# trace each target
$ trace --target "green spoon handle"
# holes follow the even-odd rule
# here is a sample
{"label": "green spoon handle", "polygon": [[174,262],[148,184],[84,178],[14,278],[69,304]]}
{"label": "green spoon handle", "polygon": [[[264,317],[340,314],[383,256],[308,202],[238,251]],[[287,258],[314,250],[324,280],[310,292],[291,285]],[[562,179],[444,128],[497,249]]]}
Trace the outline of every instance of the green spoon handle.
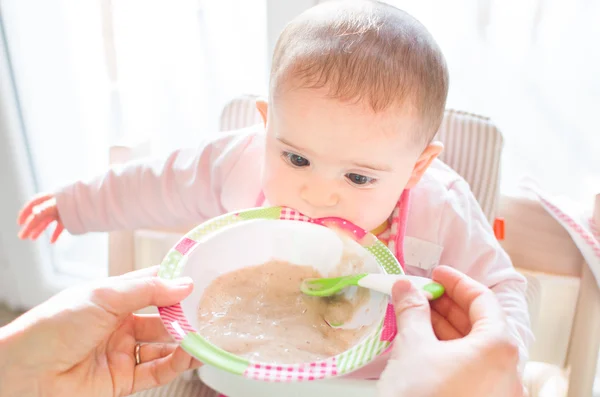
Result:
{"label": "green spoon handle", "polygon": [[435,300],[444,294],[444,287],[440,284],[435,282],[428,278],[417,276],[400,275],[378,274],[368,274],[358,280],[357,285],[363,287],[367,288],[386,294],[391,295],[392,288],[395,283],[400,280],[409,280],[414,285],[425,292],[425,294],[429,300]]}

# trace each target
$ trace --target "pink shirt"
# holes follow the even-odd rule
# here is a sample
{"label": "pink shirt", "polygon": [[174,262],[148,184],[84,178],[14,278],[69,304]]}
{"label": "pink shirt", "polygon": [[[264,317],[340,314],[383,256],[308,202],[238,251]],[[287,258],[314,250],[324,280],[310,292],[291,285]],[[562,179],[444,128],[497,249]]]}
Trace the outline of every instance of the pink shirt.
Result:
{"label": "pink shirt", "polygon": [[[58,210],[65,227],[72,234],[123,229],[187,227],[228,212],[256,206],[261,194],[260,176],[264,146],[264,129],[258,125],[249,128],[215,135],[207,139],[198,148],[177,150],[164,159],[151,160],[147,159],[114,168],[98,178],[85,182],[81,181],[65,187],[57,193]],[[465,180],[441,161],[435,161],[415,188],[412,189],[404,242],[405,271],[409,274],[429,276],[438,263],[452,266],[491,288],[506,311],[512,334],[519,346],[521,373],[528,356],[527,349],[533,339],[525,297],[526,281],[513,267],[509,257],[496,240],[492,229]],[[351,375],[364,378],[377,377],[385,364],[385,357]]]}

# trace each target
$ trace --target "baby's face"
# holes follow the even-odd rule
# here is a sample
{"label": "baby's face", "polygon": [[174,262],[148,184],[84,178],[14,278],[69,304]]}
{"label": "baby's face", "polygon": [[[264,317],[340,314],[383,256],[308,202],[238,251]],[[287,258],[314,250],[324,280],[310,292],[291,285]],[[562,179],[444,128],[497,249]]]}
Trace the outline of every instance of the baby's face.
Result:
{"label": "baby's face", "polygon": [[333,216],[346,219],[366,230],[373,230],[384,222],[391,214],[403,190],[413,175],[413,169],[423,150],[410,138],[418,125],[417,119],[397,109],[392,109],[376,114],[363,104],[351,104],[327,97],[324,90],[308,89],[297,89],[285,93],[275,98],[268,108],[266,150],[262,181],[264,194],[270,204],[291,207],[310,217],[316,218]]}

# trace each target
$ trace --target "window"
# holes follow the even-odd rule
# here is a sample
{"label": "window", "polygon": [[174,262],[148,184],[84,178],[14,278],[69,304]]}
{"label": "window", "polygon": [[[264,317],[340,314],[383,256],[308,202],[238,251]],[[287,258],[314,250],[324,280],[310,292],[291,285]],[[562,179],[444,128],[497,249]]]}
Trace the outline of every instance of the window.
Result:
{"label": "window", "polygon": [[389,0],[388,2],[412,14],[428,28],[440,45],[446,57],[450,71],[450,91],[447,106],[490,116],[503,133],[505,141],[502,174],[502,190],[504,194],[514,194],[523,175],[536,179],[541,188],[552,194],[565,195],[580,202],[587,208],[591,207],[593,198],[600,188],[600,136],[597,132],[596,108],[600,101],[600,81],[597,76],[600,65],[600,51],[595,39],[600,36],[600,26],[596,23],[600,10],[599,2],[554,0],[542,2],[504,1],[483,1]]}
{"label": "window", "polygon": [[[134,145],[148,140],[157,151],[196,144],[202,135],[217,129],[221,109],[227,101],[240,94],[266,92],[268,73],[266,11],[266,0],[228,0],[212,1],[184,0],[175,2],[138,0],[89,2],[59,1],[39,3],[34,13],[23,2],[7,1],[2,4],[3,31],[27,141],[33,163],[32,170],[38,191],[52,191],[67,183],[99,174],[108,168],[108,147],[121,142]],[[54,269],[60,273],[85,277],[98,277],[107,274],[107,235],[99,233],[73,237],[65,233],[51,249]],[[22,272],[32,272],[30,268],[23,266]]]}

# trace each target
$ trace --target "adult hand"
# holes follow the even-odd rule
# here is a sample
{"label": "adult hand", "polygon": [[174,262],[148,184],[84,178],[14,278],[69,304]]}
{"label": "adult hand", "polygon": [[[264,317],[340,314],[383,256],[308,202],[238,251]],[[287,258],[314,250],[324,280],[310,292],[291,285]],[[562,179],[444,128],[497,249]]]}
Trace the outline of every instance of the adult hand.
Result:
{"label": "adult hand", "polygon": [[438,267],[432,277],[446,288],[445,302],[437,314],[438,329],[455,330],[449,341],[440,341],[433,330],[430,306],[426,298],[407,281],[400,281],[394,286],[392,299],[397,314],[398,330],[389,362],[378,383],[379,395],[383,397],[410,396],[422,397],[435,396],[453,397],[484,396],[523,396],[524,391],[517,371],[518,359],[518,347],[510,340],[507,321],[503,310],[492,291],[465,275],[449,267]]}
{"label": "adult hand", "polygon": [[[174,304],[185,298],[193,290],[192,281],[188,278],[170,281],[156,277],[157,267],[134,272],[118,277],[108,278],[94,284],[67,289],[23,315],[12,323],[0,329],[0,396],[124,396],[139,391],[168,383],[184,371],[198,366],[200,364],[174,343],[157,315],[138,315],[133,312],[151,305],[166,306]],[[143,343],[139,351],[140,364],[136,366],[135,351],[137,343]]]}

